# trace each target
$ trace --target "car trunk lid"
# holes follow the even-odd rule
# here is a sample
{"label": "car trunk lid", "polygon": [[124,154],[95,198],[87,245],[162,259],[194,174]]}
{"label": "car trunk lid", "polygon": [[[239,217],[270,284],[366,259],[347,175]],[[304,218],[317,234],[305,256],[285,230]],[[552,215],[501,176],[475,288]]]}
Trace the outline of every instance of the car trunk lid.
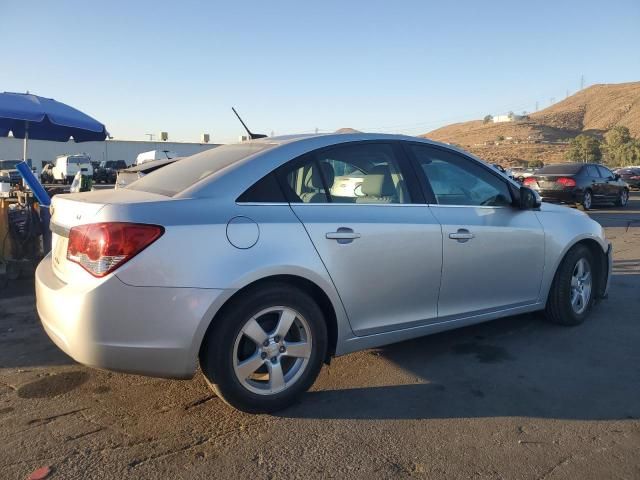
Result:
{"label": "car trunk lid", "polygon": [[152,193],[122,189],[116,190],[104,190],[75,194],[57,195],[53,197],[51,206],[52,256],[54,272],[59,279],[66,283],[79,279],[85,280],[92,277],[78,265],[67,260],[67,251],[69,231],[75,226],[117,219],[107,218],[104,213],[108,205],[119,205],[166,200],[166,197]]}

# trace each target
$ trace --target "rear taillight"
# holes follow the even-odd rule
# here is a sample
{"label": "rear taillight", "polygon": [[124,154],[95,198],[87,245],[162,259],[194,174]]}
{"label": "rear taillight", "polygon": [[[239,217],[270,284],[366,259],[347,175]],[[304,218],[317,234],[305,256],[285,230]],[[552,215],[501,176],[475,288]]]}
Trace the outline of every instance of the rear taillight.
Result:
{"label": "rear taillight", "polygon": [[632,180],[640,180],[640,176],[636,175],[628,177]]}
{"label": "rear taillight", "polygon": [[523,184],[525,186],[531,186],[537,183],[536,179],[533,177],[528,177],[524,179]]}
{"label": "rear taillight", "polygon": [[557,179],[557,183],[564,186],[565,187],[575,187],[576,183],[574,179],[566,177],[559,177],[561,178]]}
{"label": "rear taillight", "polygon": [[72,262],[77,263],[95,277],[102,277],[110,273],[138,254],[161,236],[165,232],[163,227],[155,225],[115,222],[107,222],[77,226],[70,229],[67,251],[67,259]]}

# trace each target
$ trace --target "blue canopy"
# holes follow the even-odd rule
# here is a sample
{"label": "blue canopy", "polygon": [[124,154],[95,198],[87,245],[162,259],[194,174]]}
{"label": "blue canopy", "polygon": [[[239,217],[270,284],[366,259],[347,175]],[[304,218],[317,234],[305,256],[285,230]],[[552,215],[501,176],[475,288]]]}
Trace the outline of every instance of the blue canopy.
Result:
{"label": "blue canopy", "polygon": [[91,117],[63,103],[51,99],[29,94],[5,92],[0,94],[0,137],[6,137],[11,130],[14,137],[65,142],[72,137],[76,142],[95,141],[104,141],[108,134],[104,125]]}

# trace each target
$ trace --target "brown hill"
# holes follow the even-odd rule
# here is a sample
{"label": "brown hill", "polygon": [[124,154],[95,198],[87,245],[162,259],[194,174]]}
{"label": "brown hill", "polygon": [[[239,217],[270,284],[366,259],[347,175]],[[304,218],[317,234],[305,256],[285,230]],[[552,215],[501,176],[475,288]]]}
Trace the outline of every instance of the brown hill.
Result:
{"label": "brown hill", "polygon": [[485,123],[480,120],[453,124],[438,129],[421,136],[436,140],[459,145],[490,161],[510,164],[540,159],[546,163],[560,161],[570,139],[581,133],[585,133],[600,136],[616,125],[627,126],[633,136],[640,137],[640,81],[632,83],[595,85],[587,88],[541,111],[531,114],[527,118],[513,122],[497,123]]}

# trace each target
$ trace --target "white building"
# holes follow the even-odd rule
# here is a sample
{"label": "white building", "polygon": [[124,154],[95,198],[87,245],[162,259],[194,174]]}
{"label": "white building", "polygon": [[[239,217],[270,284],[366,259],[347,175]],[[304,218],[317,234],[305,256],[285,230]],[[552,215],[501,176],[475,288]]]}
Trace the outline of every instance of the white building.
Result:
{"label": "white building", "polygon": [[513,122],[514,121],[521,120],[525,118],[523,115],[507,114],[505,115],[499,115],[493,116],[493,123]]}
{"label": "white building", "polygon": [[[188,156],[219,146],[219,144],[155,141],[109,140],[98,142],[90,142],[76,143],[72,141],[66,142],[58,142],[35,140],[28,140],[28,157],[32,160],[32,164],[39,172],[45,163],[52,162],[58,155],[85,153],[89,155],[92,161],[115,160],[123,160],[130,165],[134,163],[138,154],[150,150],[168,150],[174,152],[180,156]],[[0,139],[0,160],[21,160],[23,155],[23,140],[10,137]]]}

